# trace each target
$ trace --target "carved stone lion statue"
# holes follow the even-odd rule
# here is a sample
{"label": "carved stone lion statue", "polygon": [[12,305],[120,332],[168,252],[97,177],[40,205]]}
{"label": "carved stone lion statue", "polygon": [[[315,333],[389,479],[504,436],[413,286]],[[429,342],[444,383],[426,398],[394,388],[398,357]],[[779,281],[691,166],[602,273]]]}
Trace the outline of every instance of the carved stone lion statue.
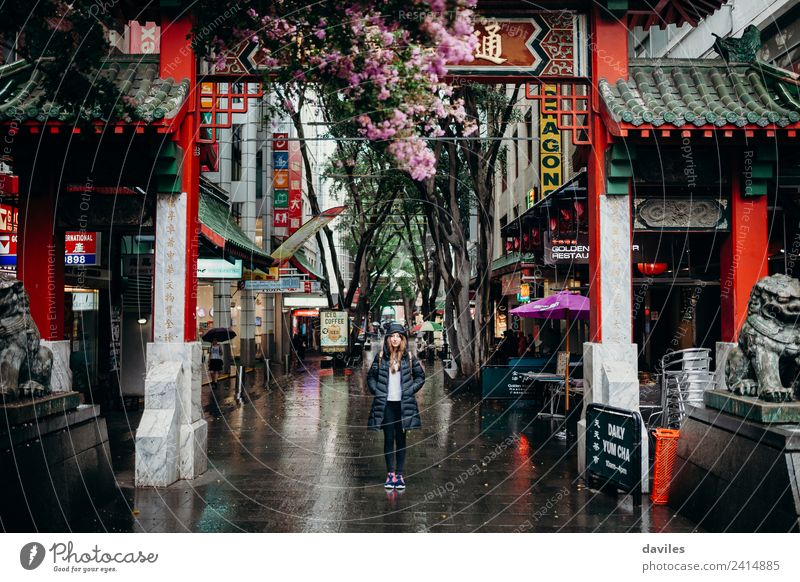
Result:
{"label": "carved stone lion statue", "polygon": [[0,274],[0,401],[14,401],[22,395],[43,395],[50,392],[50,382],[53,364],[53,355],[49,348],[40,345],[41,337],[35,323],[31,317],[29,299],[21,281],[7,275]]}
{"label": "carved stone lion statue", "polygon": [[800,386],[797,376],[800,369],[800,281],[784,274],[777,274],[759,280],[752,289],[748,307],[748,314],[739,335],[738,347],[731,352],[726,363],[726,380],[729,390],[737,394],[752,396],[771,402],[787,402],[798,396],[797,391]]}

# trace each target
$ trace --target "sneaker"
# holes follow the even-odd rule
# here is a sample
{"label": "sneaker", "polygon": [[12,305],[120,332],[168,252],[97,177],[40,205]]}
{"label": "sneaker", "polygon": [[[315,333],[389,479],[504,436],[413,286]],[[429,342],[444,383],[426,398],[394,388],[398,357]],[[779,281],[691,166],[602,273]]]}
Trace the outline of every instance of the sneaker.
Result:
{"label": "sneaker", "polygon": [[384,486],[384,488],[389,489],[393,489],[395,486],[395,477],[394,473],[389,472],[391,473],[387,473],[387,477]]}
{"label": "sneaker", "polygon": [[404,480],[403,475],[399,473],[395,475],[394,486],[397,489],[402,490],[406,488],[406,485]]}

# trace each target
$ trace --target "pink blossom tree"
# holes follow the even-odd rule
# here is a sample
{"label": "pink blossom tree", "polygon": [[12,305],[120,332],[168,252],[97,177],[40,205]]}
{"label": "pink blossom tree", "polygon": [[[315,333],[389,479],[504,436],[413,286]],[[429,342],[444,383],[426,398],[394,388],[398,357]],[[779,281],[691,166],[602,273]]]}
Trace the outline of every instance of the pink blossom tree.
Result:
{"label": "pink blossom tree", "polygon": [[[472,60],[477,41],[474,31],[472,10],[476,0],[396,0],[355,2],[280,0],[268,3],[250,0],[233,1],[201,0],[198,6],[197,40],[206,45],[220,67],[224,67],[226,53],[239,53],[245,44],[258,43],[256,58],[271,83],[303,83],[321,94],[336,94],[355,121],[358,134],[373,141],[384,143],[397,165],[418,181],[434,175],[436,162],[426,138],[439,136],[441,119],[454,117],[466,120],[463,101],[451,98],[452,88],[445,80],[448,65]],[[219,14],[232,14],[220,23]]]}

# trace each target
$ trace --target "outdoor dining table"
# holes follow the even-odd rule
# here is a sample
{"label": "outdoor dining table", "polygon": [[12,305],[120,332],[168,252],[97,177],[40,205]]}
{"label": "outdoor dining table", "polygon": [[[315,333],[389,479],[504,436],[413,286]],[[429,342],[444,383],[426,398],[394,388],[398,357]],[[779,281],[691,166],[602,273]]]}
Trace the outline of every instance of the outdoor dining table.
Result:
{"label": "outdoor dining table", "polygon": [[[535,372],[524,372],[519,375],[528,382],[542,382],[551,386],[566,387],[565,376],[553,373]],[[565,418],[565,415],[556,413],[554,409],[555,397],[555,391],[550,387],[546,387],[550,393],[549,406],[549,413],[541,412],[537,413],[537,417],[552,418]]]}

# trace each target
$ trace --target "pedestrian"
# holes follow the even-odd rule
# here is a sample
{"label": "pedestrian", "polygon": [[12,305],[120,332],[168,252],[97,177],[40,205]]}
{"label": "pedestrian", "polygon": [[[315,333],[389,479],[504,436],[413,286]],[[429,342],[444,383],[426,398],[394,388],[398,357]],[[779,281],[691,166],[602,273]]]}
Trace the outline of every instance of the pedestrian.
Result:
{"label": "pedestrian", "polygon": [[295,363],[295,368],[298,369],[303,366],[303,362],[305,355],[305,340],[303,336],[297,331],[292,338],[292,347],[295,354],[295,358],[293,359]]}
{"label": "pedestrian", "polygon": [[528,333],[527,338],[527,346],[526,355],[529,357],[535,357],[535,347],[536,349],[535,340],[533,334]]}
{"label": "pedestrian", "polygon": [[208,366],[209,372],[209,376],[213,385],[216,385],[220,373],[223,369],[223,350],[217,339],[213,339],[209,351],[209,362]]}
{"label": "pedestrian", "polygon": [[368,430],[384,430],[384,453],[387,470],[387,475],[384,487],[388,489],[405,489],[406,485],[403,472],[406,453],[406,431],[422,427],[415,395],[423,386],[425,381],[424,370],[418,358],[408,351],[406,331],[401,324],[393,323],[388,329],[382,350],[375,356],[367,375],[367,386],[374,397],[368,421]]}
{"label": "pedestrian", "polygon": [[517,353],[518,357],[525,357],[527,350],[526,340],[523,332],[519,332],[518,337]]}
{"label": "pedestrian", "polygon": [[418,358],[422,358],[426,357],[427,345],[424,338],[421,334],[416,341],[416,353]]}

